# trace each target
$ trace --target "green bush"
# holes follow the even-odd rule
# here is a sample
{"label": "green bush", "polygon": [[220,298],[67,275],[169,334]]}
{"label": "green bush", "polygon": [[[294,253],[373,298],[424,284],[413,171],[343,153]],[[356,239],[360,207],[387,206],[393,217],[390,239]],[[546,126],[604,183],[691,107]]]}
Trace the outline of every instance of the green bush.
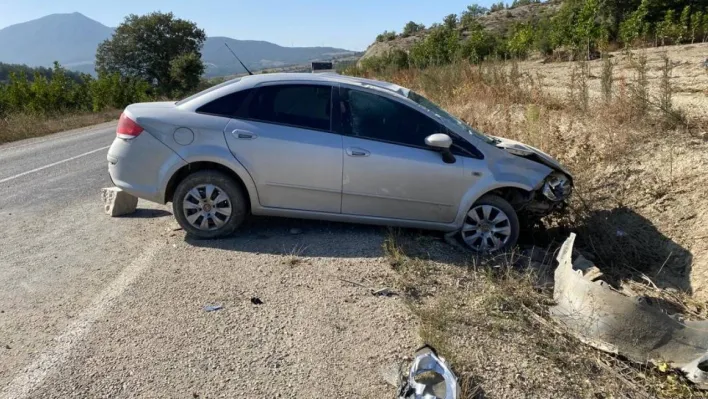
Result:
{"label": "green bush", "polygon": [[102,75],[96,78],[86,74],[79,74],[77,80],[56,62],[48,78],[38,69],[30,79],[23,71],[19,75],[11,71],[8,83],[0,84],[0,116],[16,113],[46,115],[73,112],[96,112],[109,108],[122,108],[132,103],[151,100],[152,87],[147,83],[138,79],[122,77],[118,74]]}
{"label": "green bush", "polygon": [[[402,37],[408,37],[424,30],[425,29],[425,25],[423,24],[419,24],[412,21],[410,21],[405,25],[401,34]],[[382,41],[384,40],[379,40]]]}
{"label": "green bush", "polygon": [[384,31],[383,33],[378,35],[376,39],[377,42],[383,42],[390,41],[395,39],[397,35],[396,35],[395,31]]}
{"label": "green bush", "polygon": [[419,68],[424,68],[434,65],[443,65],[451,63],[460,57],[460,52],[461,46],[459,32],[442,26],[431,30],[431,31],[425,39],[417,43],[410,49],[409,60],[411,64]]}
{"label": "green bush", "polygon": [[394,70],[403,69],[409,67],[409,57],[407,53],[399,49],[394,49],[381,56],[368,58],[361,61],[360,69],[367,71],[379,73]]}

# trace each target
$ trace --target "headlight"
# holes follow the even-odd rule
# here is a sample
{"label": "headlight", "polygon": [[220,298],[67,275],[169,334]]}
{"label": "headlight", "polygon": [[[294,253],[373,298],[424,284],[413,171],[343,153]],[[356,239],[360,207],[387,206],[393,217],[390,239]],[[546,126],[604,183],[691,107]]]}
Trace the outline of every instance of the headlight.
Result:
{"label": "headlight", "polygon": [[543,187],[542,192],[548,199],[555,202],[562,201],[568,198],[572,191],[572,184],[569,177],[559,172],[555,172],[547,177]]}

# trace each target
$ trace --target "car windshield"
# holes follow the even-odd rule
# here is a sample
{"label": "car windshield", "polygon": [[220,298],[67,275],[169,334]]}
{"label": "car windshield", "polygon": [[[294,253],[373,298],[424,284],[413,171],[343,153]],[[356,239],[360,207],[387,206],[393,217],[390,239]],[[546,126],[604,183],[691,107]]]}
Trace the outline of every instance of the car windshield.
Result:
{"label": "car windshield", "polygon": [[466,131],[480,139],[490,144],[494,144],[499,141],[477,131],[463,121],[450,114],[426,98],[412,91],[410,91],[407,97],[435,114],[440,118],[446,121],[455,123],[463,127]]}

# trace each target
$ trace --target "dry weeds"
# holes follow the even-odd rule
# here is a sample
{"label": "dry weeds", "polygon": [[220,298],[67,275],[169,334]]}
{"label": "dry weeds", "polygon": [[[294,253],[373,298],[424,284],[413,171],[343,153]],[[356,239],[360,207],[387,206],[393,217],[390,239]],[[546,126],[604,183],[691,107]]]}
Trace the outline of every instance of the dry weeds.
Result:
{"label": "dry weeds", "polygon": [[[399,276],[394,287],[405,296],[405,300],[419,321],[419,335],[424,342],[433,346],[450,361],[460,381],[464,398],[523,398],[530,397],[553,398],[611,398],[615,397],[638,398],[696,398],[702,396],[680,374],[670,370],[662,372],[653,367],[633,364],[588,347],[567,333],[548,317],[547,309],[552,303],[552,267],[534,261],[529,253],[511,253],[488,259],[479,259],[455,250],[434,237],[392,230],[384,243],[384,250]],[[543,256],[547,259],[554,256],[551,251]]]}
{"label": "dry weeds", "polygon": [[[708,186],[708,150],[706,112],[695,112],[705,99],[687,98],[685,83],[693,79],[695,90],[706,90],[704,76],[686,77],[686,71],[696,71],[687,61],[675,62],[670,51],[667,56],[649,51],[632,63],[616,56],[612,67],[604,66],[605,74],[612,72],[614,78],[595,79],[602,74],[602,61],[592,62],[586,68],[568,63],[546,65],[514,64],[456,65],[425,70],[404,70],[382,78],[419,91],[484,132],[528,143],[560,159],[574,174],[576,189],[569,216],[547,220],[548,233],[533,236],[551,250],[572,231],[578,233],[577,248],[603,270],[611,284],[668,301],[673,306],[667,311],[680,311],[694,318],[706,318],[708,294],[708,201],[704,195]],[[479,262],[470,259],[446,260],[430,255],[436,245],[415,243],[416,253],[411,255],[394,233],[384,245],[393,266],[401,275],[401,287],[422,323],[421,335],[450,358],[467,386],[491,390],[500,397],[523,396],[522,391],[550,397],[702,397],[679,374],[636,366],[593,350],[555,330],[544,314],[550,294],[539,281],[549,277],[542,271],[520,272],[517,257]],[[603,97],[600,79],[606,82]],[[547,391],[558,387],[558,394]]]}
{"label": "dry weeds", "polygon": [[88,113],[68,114],[48,116],[23,114],[14,114],[0,119],[0,144],[24,139],[42,136],[63,131],[97,124],[117,119],[121,112],[117,110],[107,110],[96,113]]}
{"label": "dry weeds", "polygon": [[[708,203],[705,197],[705,188],[708,184],[708,144],[703,135],[704,121],[695,115],[679,123],[653,103],[648,104],[648,110],[638,108],[629,88],[637,83],[620,81],[611,102],[591,101],[585,112],[582,98],[575,97],[575,103],[546,90],[546,81],[521,69],[520,85],[511,85],[503,65],[489,64],[482,66],[459,65],[424,71],[403,71],[385,78],[422,92],[482,131],[528,143],[560,159],[574,174],[576,189],[569,216],[563,219],[548,220],[549,240],[573,230],[579,235],[579,248],[618,280],[639,280],[637,271],[650,275],[661,287],[671,287],[703,300],[708,299]],[[566,64],[569,75],[574,66]]]}

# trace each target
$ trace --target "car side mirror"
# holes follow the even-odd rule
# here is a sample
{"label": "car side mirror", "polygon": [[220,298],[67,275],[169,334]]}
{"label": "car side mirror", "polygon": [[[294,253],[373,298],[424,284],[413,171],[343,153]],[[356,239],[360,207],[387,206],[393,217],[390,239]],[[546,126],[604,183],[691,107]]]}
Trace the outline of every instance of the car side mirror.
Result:
{"label": "car side mirror", "polygon": [[425,138],[425,142],[427,146],[434,148],[441,152],[445,163],[455,163],[456,159],[450,150],[450,148],[453,142],[451,138],[447,134],[441,133],[437,133],[429,136]]}

